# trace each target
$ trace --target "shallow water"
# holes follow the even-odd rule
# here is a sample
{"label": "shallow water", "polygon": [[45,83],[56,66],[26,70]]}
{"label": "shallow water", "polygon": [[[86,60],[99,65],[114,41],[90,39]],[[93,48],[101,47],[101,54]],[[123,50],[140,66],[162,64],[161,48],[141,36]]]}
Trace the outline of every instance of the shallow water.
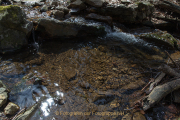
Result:
{"label": "shallow water", "polygon": [[[140,39],[135,38],[134,35],[122,32],[115,28],[116,32],[109,32],[105,38],[88,38],[81,40],[71,39],[64,41],[60,40],[50,40],[41,43],[38,50],[32,47],[27,48],[21,52],[14,54],[1,57],[0,66],[0,78],[8,87],[11,91],[9,99],[19,105],[21,109],[32,106],[36,102],[43,96],[46,96],[39,107],[35,112],[31,119],[75,119],[119,119],[127,113],[125,109],[129,109],[136,100],[140,99],[138,92],[148,81],[150,77],[154,77],[156,74],[156,69],[160,64],[164,62],[167,57],[159,48],[147,43]],[[158,118],[159,113],[156,110],[152,117],[149,113],[146,117],[150,119]],[[33,85],[33,80],[36,80],[37,78],[43,80],[42,85]],[[139,86],[128,87],[134,82],[139,83]],[[162,118],[165,114],[161,108]]]}

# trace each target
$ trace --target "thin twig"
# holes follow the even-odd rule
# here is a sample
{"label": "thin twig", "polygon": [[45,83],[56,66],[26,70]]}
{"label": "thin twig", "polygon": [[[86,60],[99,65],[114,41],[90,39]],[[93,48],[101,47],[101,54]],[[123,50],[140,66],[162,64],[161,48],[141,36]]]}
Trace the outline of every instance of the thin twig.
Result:
{"label": "thin twig", "polygon": [[165,52],[166,52],[168,56],[177,68],[179,69],[179,67],[171,57],[169,53],[165,50]]}
{"label": "thin twig", "polygon": [[[15,120],[17,116],[22,112],[23,112],[23,115],[27,108],[27,107],[24,108],[21,110],[12,118],[12,120]],[[24,111],[24,112],[23,111]]]}

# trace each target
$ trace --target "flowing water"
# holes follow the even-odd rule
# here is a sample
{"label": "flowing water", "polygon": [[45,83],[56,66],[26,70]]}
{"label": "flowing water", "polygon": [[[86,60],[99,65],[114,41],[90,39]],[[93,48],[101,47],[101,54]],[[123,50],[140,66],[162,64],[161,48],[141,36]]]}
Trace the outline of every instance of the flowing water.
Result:
{"label": "flowing water", "polygon": [[[33,39],[35,46],[29,45],[29,47],[18,53],[4,56],[1,56],[0,67],[0,78],[11,91],[10,94],[10,100],[19,105],[22,110],[25,107],[30,107],[34,104],[39,101],[42,96],[45,96],[40,105],[31,119],[33,120],[38,119],[46,120],[65,119],[71,119],[75,120],[80,119],[119,119],[130,111],[124,110],[130,108],[134,102],[136,100],[140,99],[140,95],[138,95],[138,91],[140,91],[142,87],[146,85],[150,77],[154,77],[157,72],[157,67],[164,62],[167,57],[161,49],[140,39],[135,38],[133,34],[121,32],[119,28],[115,27],[113,32],[107,27],[106,27],[108,34],[102,38],[89,38],[61,40],[62,39],[44,41],[37,47],[37,42]],[[147,119],[160,119],[164,117],[165,113],[162,109],[158,113],[156,109],[150,114],[146,114]],[[73,18],[72,20],[80,22],[82,18]],[[33,82],[39,80],[43,83],[41,84],[38,83],[34,85]]]}

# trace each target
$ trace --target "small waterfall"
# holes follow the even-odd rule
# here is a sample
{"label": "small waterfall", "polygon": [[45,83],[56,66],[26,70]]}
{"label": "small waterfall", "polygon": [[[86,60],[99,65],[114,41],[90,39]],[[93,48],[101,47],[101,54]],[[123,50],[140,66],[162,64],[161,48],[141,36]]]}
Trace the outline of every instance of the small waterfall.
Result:
{"label": "small waterfall", "polygon": [[33,41],[32,45],[37,51],[38,53],[39,48],[39,44],[37,43],[35,39],[35,34],[34,29],[33,27],[32,32]]}

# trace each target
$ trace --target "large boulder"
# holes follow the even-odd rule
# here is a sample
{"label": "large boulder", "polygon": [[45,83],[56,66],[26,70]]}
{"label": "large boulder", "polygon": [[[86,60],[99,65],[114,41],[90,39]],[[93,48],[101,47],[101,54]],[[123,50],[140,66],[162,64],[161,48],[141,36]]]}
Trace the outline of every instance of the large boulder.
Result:
{"label": "large boulder", "polygon": [[151,17],[152,14],[154,10],[154,5],[153,5],[148,2],[141,1],[143,2],[138,2],[131,4],[127,5],[125,4],[121,4],[117,5],[107,4],[108,5],[104,8],[98,9],[96,9],[98,13],[107,15],[111,16],[115,19],[123,23],[134,23],[141,22],[149,17]]}
{"label": "large boulder", "polygon": [[10,5],[8,6],[0,6],[0,53],[6,53],[10,51],[12,52],[12,51],[20,49],[23,46],[27,44],[27,38],[30,34],[33,27],[33,23],[26,20],[26,16],[24,12],[20,9],[20,7],[14,5]]}
{"label": "large boulder", "polygon": [[161,47],[167,48],[170,49],[179,49],[179,41],[176,39],[170,34],[165,31],[159,31],[161,30],[151,33],[147,33],[139,35],[139,37],[149,42],[153,43],[158,46]]}
{"label": "large boulder", "polygon": [[103,26],[92,25],[88,25],[80,23],[69,22],[61,21],[54,19],[48,19],[44,18],[39,20],[37,29],[36,29],[40,34],[41,37],[52,38],[69,37],[78,37],[95,36],[101,36],[106,34],[105,29]]}

